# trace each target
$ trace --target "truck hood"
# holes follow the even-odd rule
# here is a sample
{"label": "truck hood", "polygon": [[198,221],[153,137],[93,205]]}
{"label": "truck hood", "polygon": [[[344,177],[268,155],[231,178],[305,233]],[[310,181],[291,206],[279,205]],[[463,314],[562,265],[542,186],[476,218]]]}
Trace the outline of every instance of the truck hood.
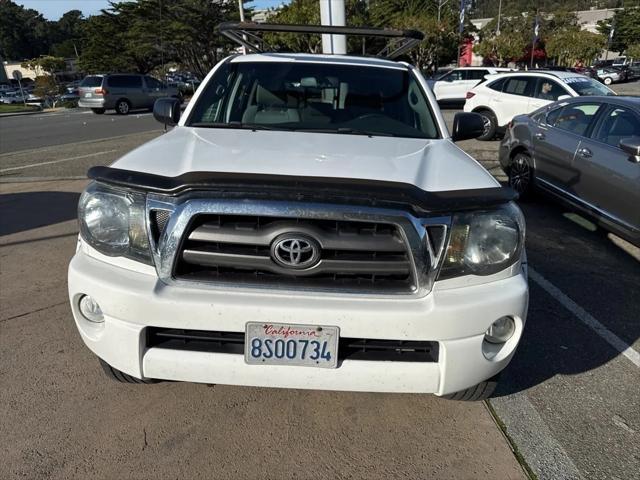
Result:
{"label": "truck hood", "polygon": [[432,192],[486,188],[494,188],[500,184],[476,161],[447,139],[430,140],[389,137],[371,137],[358,135],[317,133],[176,127],[171,131],[135,149],[114,163],[111,167],[170,177],[174,177],[191,172],[214,172],[283,175],[303,177],[331,177],[400,182],[414,185],[423,190]]}

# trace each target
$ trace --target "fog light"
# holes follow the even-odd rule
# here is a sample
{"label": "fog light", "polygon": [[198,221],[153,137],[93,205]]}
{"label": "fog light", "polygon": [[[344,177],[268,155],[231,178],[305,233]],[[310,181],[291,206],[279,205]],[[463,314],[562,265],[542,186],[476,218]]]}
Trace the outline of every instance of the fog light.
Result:
{"label": "fog light", "polygon": [[104,321],[104,317],[101,309],[98,303],[94,299],[87,295],[81,297],[79,304],[79,309],[82,315],[88,320],[95,323],[100,323]]}
{"label": "fog light", "polygon": [[485,340],[491,343],[498,344],[507,342],[513,335],[515,331],[515,323],[512,317],[506,316],[500,318],[493,323],[485,333]]}

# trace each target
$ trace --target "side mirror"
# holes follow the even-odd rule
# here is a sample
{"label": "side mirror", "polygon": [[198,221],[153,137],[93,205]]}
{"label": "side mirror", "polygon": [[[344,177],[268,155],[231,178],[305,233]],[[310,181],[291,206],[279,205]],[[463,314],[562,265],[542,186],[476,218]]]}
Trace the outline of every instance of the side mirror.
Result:
{"label": "side mirror", "polygon": [[560,95],[557,100],[558,101],[560,101],[569,99],[573,98],[569,95],[565,95],[567,94],[563,95]]}
{"label": "side mirror", "polygon": [[630,154],[629,161],[636,163],[640,163],[640,137],[636,136],[621,139],[619,143],[619,147],[626,153]]}
{"label": "side mirror", "polygon": [[154,102],[153,112],[154,118],[159,122],[165,125],[165,129],[168,126],[172,126],[177,124],[180,118],[181,113],[179,100],[174,98],[160,98]]}
{"label": "side mirror", "polygon": [[481,114],[474,113],[460,112],[455,114],[453,122],[452,139],[455,142],[462,140],[476,138],[482,136],[485,132],[484,120]]}

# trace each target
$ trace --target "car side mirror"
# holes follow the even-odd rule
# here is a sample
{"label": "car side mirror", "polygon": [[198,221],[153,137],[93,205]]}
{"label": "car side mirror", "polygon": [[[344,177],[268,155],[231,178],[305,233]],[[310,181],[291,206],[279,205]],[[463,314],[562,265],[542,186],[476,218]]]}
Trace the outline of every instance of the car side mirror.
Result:
{"label": "car side mirror", "polygon": [[452,140],[455,142],[467,139],[471,139],[479,137],[485,133],[485,129],[483,117],[479,114],[476,113],[460,112],[455,114],[453,122],[452,135]]}
{"label": "car side mirror", "polygon": [[567,94],[563,95],[560,95],[557,100],[558,101],[560,101],[569,99],[573,98],[569,95],[565,95]]}
{"label": "car side mirror", "polygon": [[161,98],[155,101],[153,109],[153,114],[155,119],[166,127],[176,125],[179,121],[181,113],[179,100],[174,98]]}
{"label": "car side mirror", "polygon": [[626,153],[630,154],[629,161],[636,163],[640,163],[640,137],[636,136],[621,139],[619,143],[619,147]]}

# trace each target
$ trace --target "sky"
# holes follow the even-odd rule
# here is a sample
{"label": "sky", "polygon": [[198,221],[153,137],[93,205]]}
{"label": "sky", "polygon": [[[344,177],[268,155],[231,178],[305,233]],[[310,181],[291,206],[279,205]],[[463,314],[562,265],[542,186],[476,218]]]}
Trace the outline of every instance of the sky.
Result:
{"label": "sky", "polygon": [[[109,6],[109,0],[13,0],[18,4],[22,5],[26,8],[34,9],[42,13],[44,17],[50,20],[57,20],[66,12],[74,9],[81,10],[85,16],[99,14],[100,10]],[[283,0],[256,0],[251,4],[245,0],[247,4],[257,8],[273,7],[283,2]]]}

